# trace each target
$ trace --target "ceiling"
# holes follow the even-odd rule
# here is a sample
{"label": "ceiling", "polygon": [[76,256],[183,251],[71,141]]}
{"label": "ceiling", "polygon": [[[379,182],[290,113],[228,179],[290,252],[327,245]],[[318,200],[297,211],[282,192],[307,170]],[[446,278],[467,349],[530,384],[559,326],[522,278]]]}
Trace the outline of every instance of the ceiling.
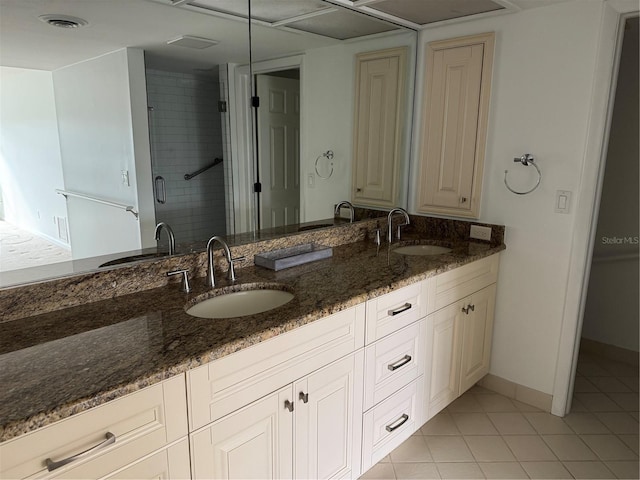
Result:
{"label": "ceiling", "polygon": [[[245,0],[41,0],[3,0],[0,4],[0,65],[50,71],[127,47],[144,48],[149,62],[160,69],[162,62],[187,69],[210,69],[222,63],[248,63],[249,57],[247,12],[249,3]],[[264,57],[289,55],[355,38],[395,31],[404,27],[416,30],[490,14],[511,12],[566,0],[251,0],[254,39],[260,42],[259,52]],[[55,28],[38,19],[48,14],[68,15],[85,19],[89,24],[79,28]],[[184,35],[216,40],[217,44],[205,49],[192,49],[166,43]]]}

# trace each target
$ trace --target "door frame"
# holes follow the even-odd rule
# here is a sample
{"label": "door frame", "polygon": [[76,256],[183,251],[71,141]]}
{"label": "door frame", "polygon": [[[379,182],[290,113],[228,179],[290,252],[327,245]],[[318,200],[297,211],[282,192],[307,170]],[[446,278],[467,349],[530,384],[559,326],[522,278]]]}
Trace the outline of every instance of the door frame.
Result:
{"label": "door frame", "polygon": [[[244,65],[235,68],[233,74],[234,91],[232,95],[230,90],[230,104],[234,105],[235,115],[235,120],[232,127],[235,131],[231,138],[233,151],[238,153],[233,177],[236,224],[237,231],[257,231],[259,227],[256,222],[257,204],[257,197],[253,190],[253,185],[257,176],[257,168],[256,159],[257,149],[253,141],[255,137],[254,129],[255,125],[253,112],[250,105],[250,98],[252,97],[250,75],[255,75],[290,69],[300,69],[300,132],[304,132],[304,55],[295,55],[276,59],[256,62],[251,65]],[[300,202],[300,219],[305,218],[304,202]],[[304,152],[304,135],[300,135],[300,153]],[[304,183],[300,177],[301,193],[302,197]],[[302,167],[299,173],[302,177]]]}
{"label": "door frame", "polygon": [[569,263],[569,270],[556,368],[551,413],[562,417],[570,411],[589,280],[602,190],[610,130],[617,83],[625,20],[638,15],[638,1],[614,0],[602,3],[602,13],[588,126],[585,154],[576,205],[576,210]]}

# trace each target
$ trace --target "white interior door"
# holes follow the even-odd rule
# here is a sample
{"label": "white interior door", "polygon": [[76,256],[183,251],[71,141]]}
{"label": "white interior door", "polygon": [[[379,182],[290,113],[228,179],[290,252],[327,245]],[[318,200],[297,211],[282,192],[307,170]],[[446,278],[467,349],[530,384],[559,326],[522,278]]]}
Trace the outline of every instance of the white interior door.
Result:
{"label": "white interior door", "polygon": [[258,112],[258,133],[260,181],[262,185],[262,191],[260,199],[261,229],[299,223],[300,215],[300,163],[299,159],[300,119],[300,88],[298,79],[284,78],[260,73],[257,77],[257,88],[261,103]]}

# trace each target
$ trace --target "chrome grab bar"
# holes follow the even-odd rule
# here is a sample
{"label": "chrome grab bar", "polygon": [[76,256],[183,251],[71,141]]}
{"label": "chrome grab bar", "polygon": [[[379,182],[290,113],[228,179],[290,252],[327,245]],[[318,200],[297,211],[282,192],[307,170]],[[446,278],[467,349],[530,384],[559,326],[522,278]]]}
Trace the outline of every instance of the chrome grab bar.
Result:
{"label": "chrome grab bar", "polygon": [[48,458],[44,461],[49,472],[53,471],[59,468],[72,462],[88,456],[91,454],[116,442],[116,437],[112,432],[107,432],[105,435],[106,439],[100,443],[82,452],[77,454],[58,461],[54,461],[50,458]]}
{"label": "chrome grab bar", "polygon": [[184,179],[188,181],[204,172],[213,167],[223,162],[223,158],[215,158],[213,162],[210,164],[190,174],[186,174],[184,175]]}
{"label": "chrome grab bar", "polygon": [[91,196],[86,194],[64,190],[57,189],[54,191],[58,194],[62,195],[66,198],[71,197],[78,198],[90,201],[97,203],[106,205],[125,210],[133,214],[137,218],[140,216],[133,206],[118,203]]}

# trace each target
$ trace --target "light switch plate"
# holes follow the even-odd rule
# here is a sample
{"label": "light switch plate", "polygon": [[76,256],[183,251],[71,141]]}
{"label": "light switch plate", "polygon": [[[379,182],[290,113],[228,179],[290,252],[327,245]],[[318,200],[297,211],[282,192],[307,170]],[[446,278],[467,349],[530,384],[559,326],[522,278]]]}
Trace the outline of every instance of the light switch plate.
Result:
{"label": "light switch plate", "polygon": [[491,237],[491,227],[485,227],[477,225],[471,225],[470,236],[472,238],[483,240],[490,241]]}
{"label": "light switch plate", "polygon": [[570,191],[559,190],[556,192],[555,205],[555,210],[554,208],[555,213],[560,213],[567,214],[570,212],[571,198],[572,192]]}

